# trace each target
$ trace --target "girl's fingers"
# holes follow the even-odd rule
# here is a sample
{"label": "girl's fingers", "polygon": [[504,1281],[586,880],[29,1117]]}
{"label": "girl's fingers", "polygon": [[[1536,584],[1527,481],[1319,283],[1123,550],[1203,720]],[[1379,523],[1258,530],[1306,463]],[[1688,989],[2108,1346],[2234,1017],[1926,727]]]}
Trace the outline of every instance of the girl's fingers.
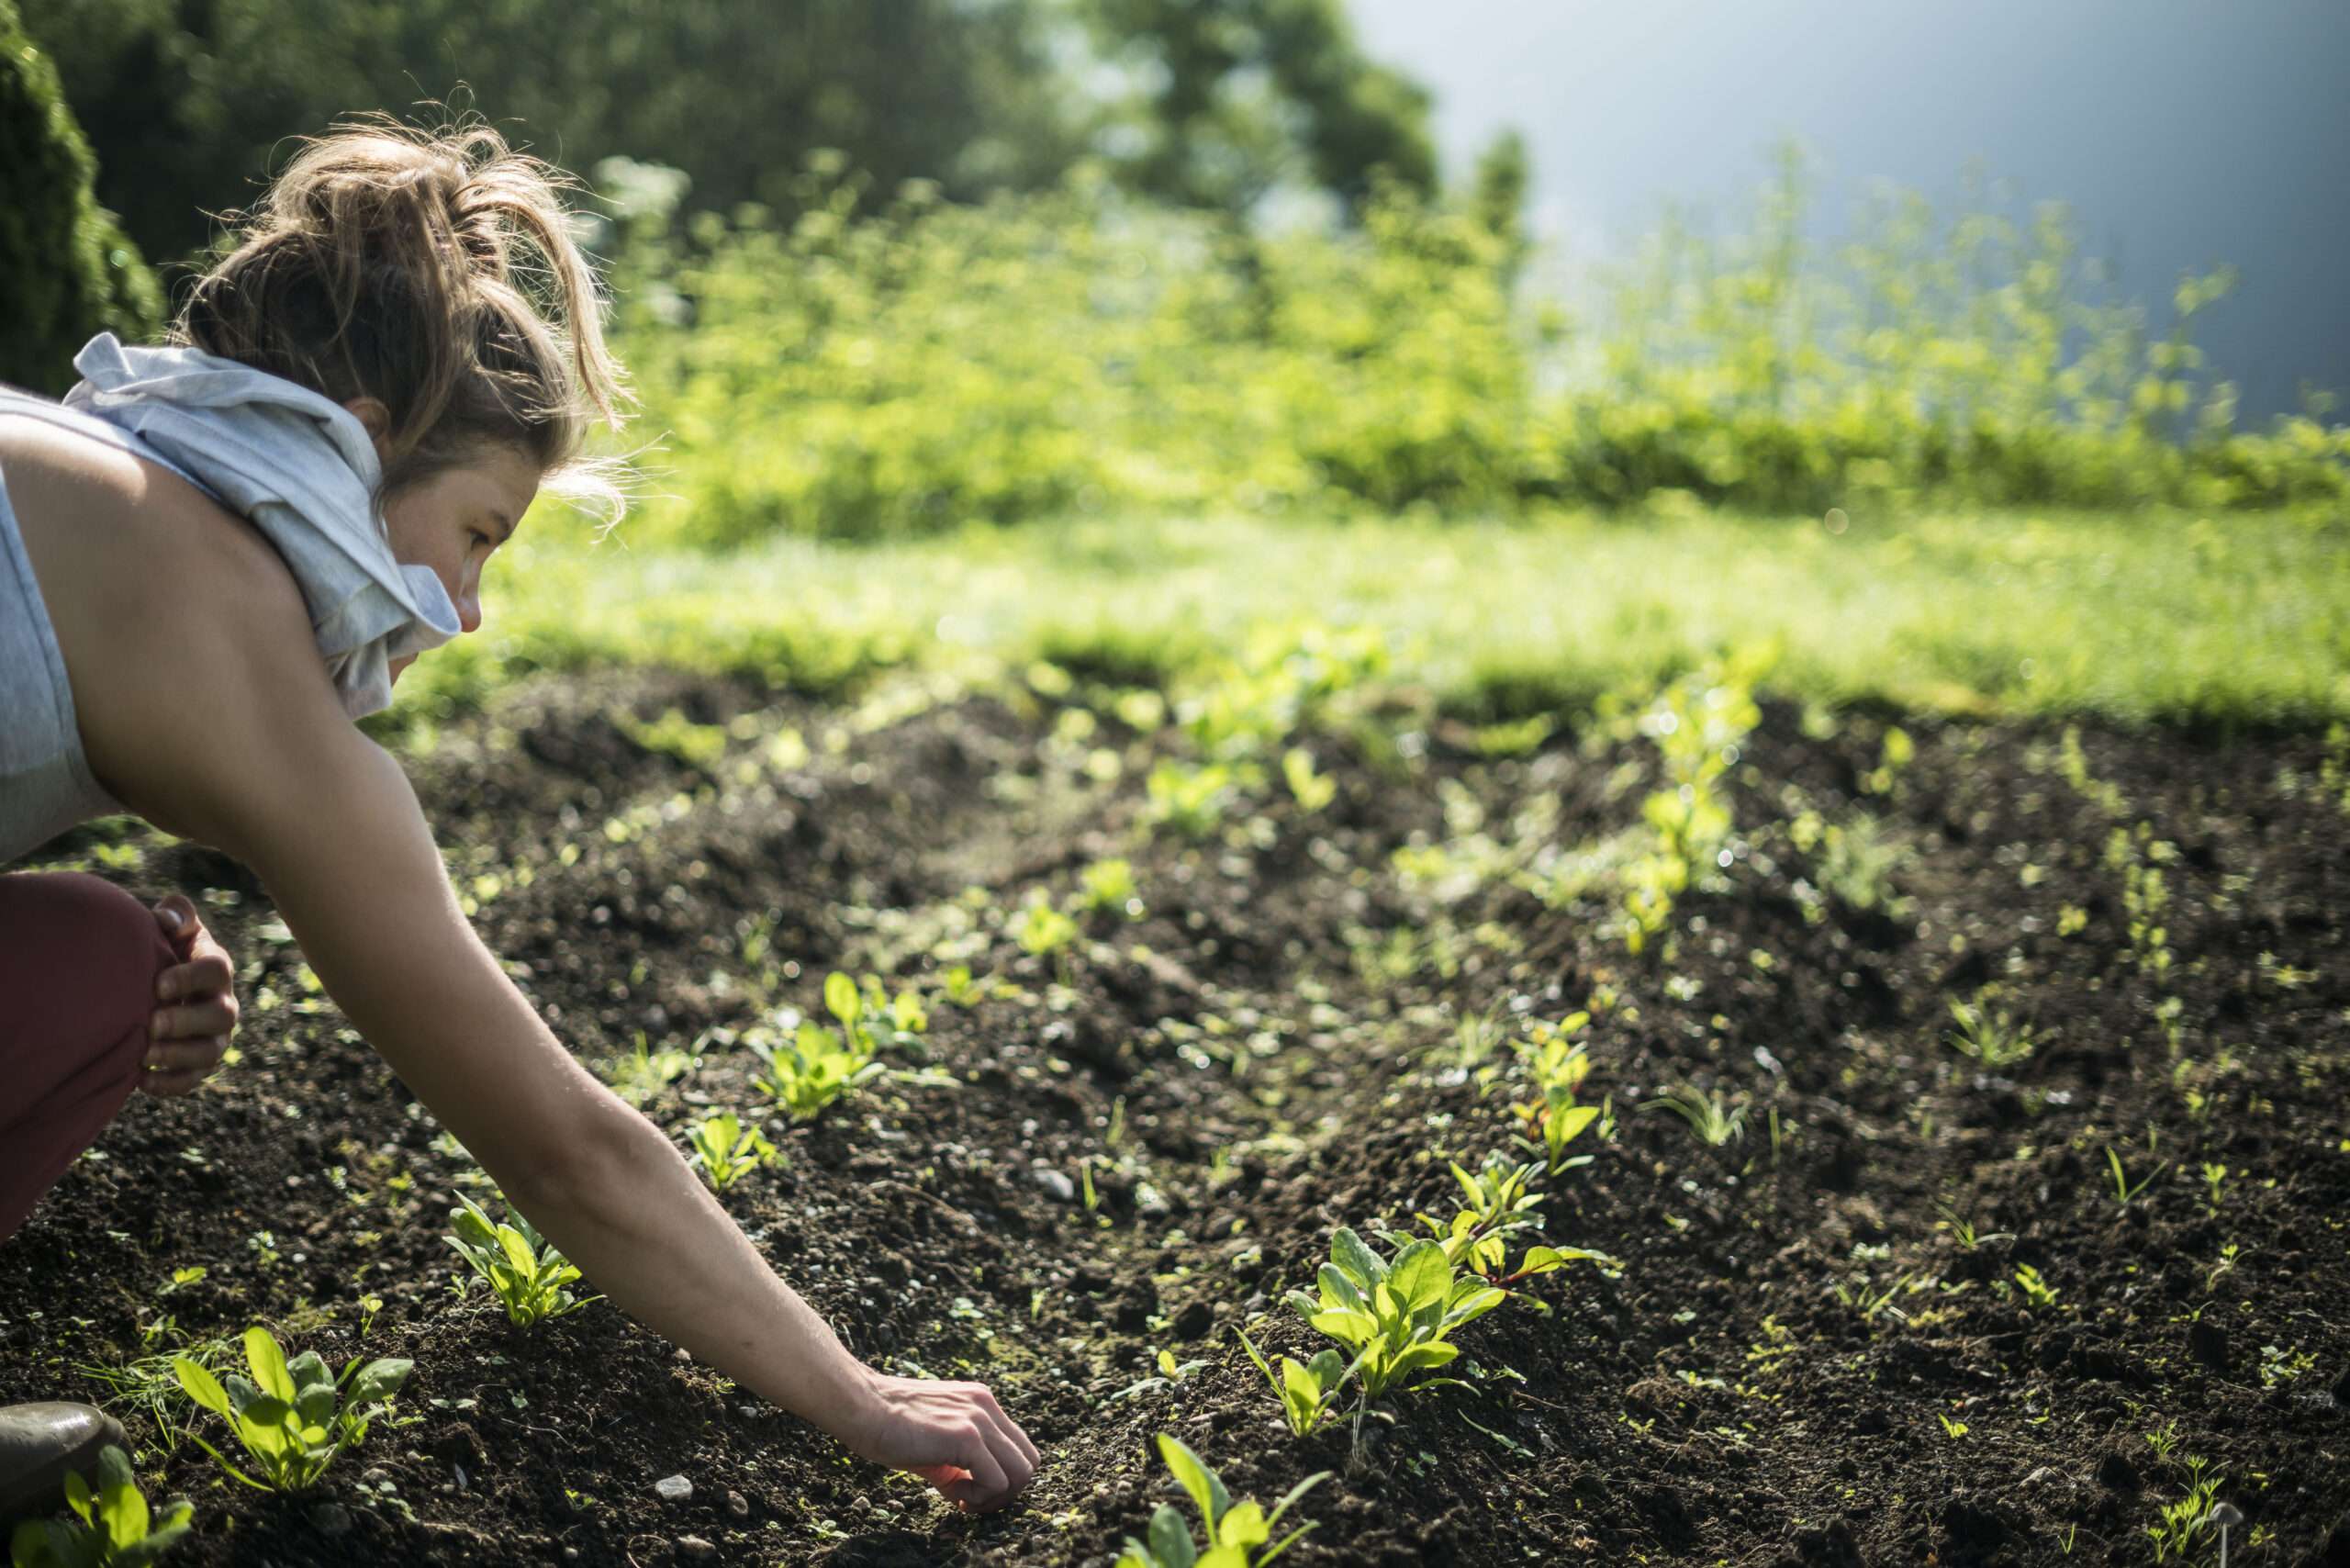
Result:
{"label": "girl's fingers", "polygon": [[141,1092],[156,1097],[179,1097],[192,1092],[205,1082],[209,1074],[199,1072],[143,1072],[139,1087]]}
{"label": "girl's fingers", "polygon": [[990,1390],[983,1385],[973,1384],[977,1402],[1011,1435],[1019,1450],[1033,1469],[1041,1462],[1039,1451],[1022,1428],[1004,1412]]}
{"label": "girl's fingers", "polygon": [[208,1075],[218,1067],[227,1048],[227,1040],[218,1037],[194,1040],[164,1042],[151,1046],[143,1058],[143,1067],[150,1074],[161,1071],[173,1073],[193,1072],[202,1076]]}
{"label": "girl's fingers", "polygon": [[219,998],[158,1009],[151,1021],[151,1038],[158,1041],[196,1037],[226,1036],[236,1029],[239,1014],[233,998]]}
{"label": "girl's fingers", "polygon": [[165,969],[157,975],[156,999],[166,1002],[204,996],[229,992],[233,982],[233,969],[224,954],[211,953],[186,963]]}

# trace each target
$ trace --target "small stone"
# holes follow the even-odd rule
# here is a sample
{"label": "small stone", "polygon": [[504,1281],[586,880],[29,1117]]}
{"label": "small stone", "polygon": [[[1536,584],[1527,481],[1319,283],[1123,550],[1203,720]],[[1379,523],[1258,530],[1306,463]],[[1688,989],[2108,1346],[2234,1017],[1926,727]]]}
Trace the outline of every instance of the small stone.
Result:
{"label": "small stone", "polygon": [[562,1554],[563,1560],[566,1562],[576,1562],[580,1560],[580,1553],[577,1546],[566,1545],[563,1548]]}
{"label": "small stone", "polygon": [[1196,1340],[1207,1335],[1214,1324],[1214,1312],[1207,1302],[1195,1300],[1184,1307],[1175,1317],[1172,1327],[1177,1337],[1183,1340]]}
{"label": "small stone", "polygon": [[361,1477],[362,1482],[370,1485],[381,1485],[392,1483],[393,1478],[389,1472],[381,1466],[370,1466],[363,1472]]}
{"label": "small stone", "polygon": [[354,1521],[349,1510],[341,1504],[330,1501],[319,1504],[310,1511],[310,1522],[321,1534],[330,1538],[343,1535],[352,1529]]}
{"label": "small stone", "polygon": [[1035,1185],[1055,1200],[1065,1204],[1074,1202],[1077,1196],[1076,1185],[1067,1174],[1054,1169],[1039,1167],[1031,1173]]}
{"label": "small stone", "polygon": [[731,1515],[739,1519],[747,1519],[751,1511],[749,1501],[741,1492],[730,1489],[725,1495],[726,1507]]}
{"label": "small stone", "polygon": [[2060,1473],[2051,1466],[2041,1466],[2025,1476],[2023,1484],[2028,1487],[2038,1487],[2062,1479]]}
{"label": "small stone", "polygon": [[656,1495],[666,1503],[681,1504],[690,1500],[693,1494],[692,1483],[681,1473],[659,1479],[653,1486]]}
{"label": "small stone", "polygon": [[711,1541],[700,1537],[689,1534],[678,1538],[676,1543],[678,1557],[689,1561],[708,1561],[715,1558],[718,1549]]}
{"label": "small stone", "polygon": [[693,1359],[690,1353],[686,1348],[681,1346],[674,1348],[671,1360],[675,1362],[681,1364],[690,1364]]}

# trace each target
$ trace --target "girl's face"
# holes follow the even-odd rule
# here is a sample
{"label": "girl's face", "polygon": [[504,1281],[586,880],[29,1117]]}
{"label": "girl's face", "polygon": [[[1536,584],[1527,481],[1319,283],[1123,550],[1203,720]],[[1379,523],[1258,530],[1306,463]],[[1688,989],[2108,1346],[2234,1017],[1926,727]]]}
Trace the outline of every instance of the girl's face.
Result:
{"label": "girl's face", "polygon": [[[507,541],[535,497],[541,475],[517,450],[498,446],[464,466],[447,469],[406,487],[386,505],[385,515],[393,554],[403,565],[426,565],[436,573],[455,608],[463,633],[475,633],[482,623],[481,576],[491,554]],[[389,672],[395,682],[415,655],[394,660]]]}

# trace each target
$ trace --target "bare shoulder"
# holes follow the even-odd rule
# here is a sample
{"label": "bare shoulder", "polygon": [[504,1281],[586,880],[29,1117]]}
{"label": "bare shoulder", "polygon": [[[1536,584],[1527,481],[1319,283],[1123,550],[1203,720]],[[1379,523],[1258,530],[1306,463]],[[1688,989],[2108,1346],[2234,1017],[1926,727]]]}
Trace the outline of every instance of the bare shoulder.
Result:
{"label": "bare shoulder", "polygon": [[123,804],[175,834],[220,844],[223,811],[264,774],[261,763],[306,732],[330,728],[365,745],[342,713],[316,648],[298,587],[276,553],[251,524],[173,472],[98,441],[36,420],[0,416],[0,472],[66,665],[85,751],[97,779]]}

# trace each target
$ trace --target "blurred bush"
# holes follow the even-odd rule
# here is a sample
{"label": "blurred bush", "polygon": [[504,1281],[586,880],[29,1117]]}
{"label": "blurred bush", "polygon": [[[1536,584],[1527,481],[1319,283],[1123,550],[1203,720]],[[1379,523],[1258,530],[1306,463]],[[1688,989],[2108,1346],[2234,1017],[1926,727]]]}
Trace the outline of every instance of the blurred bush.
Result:
{"label": "blurred bush", "polygon": [[23,28],[12,0],[0,0],[0,380],[57,397],[76,380],[71,359],[92,333],[107,329],[136,341],[159,328],[162,304],[156,282],[130,241],[92,196],[94,167],[88,147],[61,92],[53,66]]}
{"label": "blurred bush", "polygon": [[798,175],[789,223],[756,207],[673,221],[675,187],[626,162],[598,171],[620,201],[617,333],[646,398],[648,433],[666,437],[661,498],[632,526],[655,537],[724,546],[775,531],[856,538],[1067,513],[1351,507],[1505,510],[1520,502],[1718,504],[1778,512],[1927,499],[2101,507],[2166,501],[2209,508],[2273,505],[2350,495],[2350,430],[2288,418],[2263,434],[2236,431],[2225,385],[2199,391],[2189,327],[2226,276],[2182,283],[2176,330],[2154,339],[2137,306],[2088,300],[2061,213],[2048,208],[2024,231],[1983,215],[1942,229],[1913,197],[1885,203],[1841,257],[1809,257],[1800,246],[1801,170],[1790,162],[1764,197],[1752,232],[1715,242],[1670,225],[1640,263],[1616,274],[1589,321],[1571,324],[1555,305],[1513,297],[1525,248],[1509,193],[1523,186],[1522,154],[1503,145],[1465,197],[1425,199],[1396,180],[1375,184],[1357,224],[1259,232],[1214,214],[1140,200],[1083,167],[1051,190],[958,207],[919,182],[876,208],[838,155],[819,155]]}

